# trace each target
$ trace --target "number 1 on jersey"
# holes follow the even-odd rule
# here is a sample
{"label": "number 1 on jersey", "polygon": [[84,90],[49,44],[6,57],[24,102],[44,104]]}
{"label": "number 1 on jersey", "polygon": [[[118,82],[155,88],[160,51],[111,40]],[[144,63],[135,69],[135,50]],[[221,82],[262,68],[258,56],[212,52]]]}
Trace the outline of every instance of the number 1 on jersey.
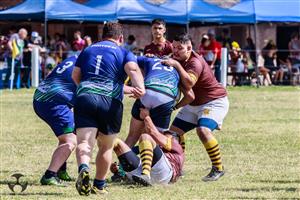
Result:
{"label": "number 1 on jersey", "polygon": [[95,74],[98,75],[99,75],[101,62],[102,60],[102,55],[97,55],[96,59],[97,57],[97,60]]}

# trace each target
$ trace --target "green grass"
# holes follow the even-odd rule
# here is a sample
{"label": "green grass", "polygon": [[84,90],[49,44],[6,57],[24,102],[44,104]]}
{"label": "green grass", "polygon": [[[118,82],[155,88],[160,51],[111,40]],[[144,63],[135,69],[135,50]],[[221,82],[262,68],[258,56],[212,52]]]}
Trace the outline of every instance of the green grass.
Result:
{"label": "green grass", "polygon": [[[0,180],[1,199],[100,199],[173,199],[300,199],[300,89],[295,87],[267,87],[263,88],[241,87],[229,88],[230,110],[223,126],[223,130],[215,134],[222,148],[222,152],[226,173],[219,181],[211,183],[203,183],[200,178],[208,173],[210,165],[209,158],[194,131],[188,132],[186,160],[184,168],[185,176],[173,185],[160,187],[142,188],[134,186],[114,184],[109,185],[110,194],[105,197],[80,197],[75,189],[73,181],[68,188],[43,187],[39,185],[39,180],[47,166],[53,150],[57,142],[49,127],[34,114],[32,107],[32,98],[33,90],[4,91],[0,94],[1,132],[0,171],[1,169]],[[14,181],[9,175],[19,171],[25,175],[24,180],[30,182],[27,190],[20,195],[12,195],[6,183]],[[125,99],[125,105],[122,130],[119,137],[125,138],[129,127],[130,111],[133,100]],[[71,175],[75,177],[77,169],[75,157],[73,153],[68,161]],[[95,164],[92,162],[92,170],[95,171]]]}

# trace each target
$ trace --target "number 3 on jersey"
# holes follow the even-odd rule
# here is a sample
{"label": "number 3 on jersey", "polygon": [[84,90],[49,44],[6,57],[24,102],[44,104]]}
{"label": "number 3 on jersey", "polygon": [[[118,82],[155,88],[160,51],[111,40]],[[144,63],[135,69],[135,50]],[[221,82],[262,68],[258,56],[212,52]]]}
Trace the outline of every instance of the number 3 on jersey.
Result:
{"label": "number 3 on jersey", "polygon": [[72,66],[73,64],[73,62],[71,61],[69,61],[65,63],[62,67],[58,67],[56,71],[56,73],[61,74],[68,68]]}
{"label": "number 3 on jersey", "polygon": [[99,75],[100,69],[100,67],[102,59],[103,56],[101,55],[97,55],[96,59],[97,57],[96,68],[95,66],[96,70],[95,68],[95,74],[98,75]]}
{"label": "number 3 on jersey", "polygon": [[174,68],[171,66],[165,66],[160,63],[160,59],[154,59],[154,61],[159,61],[157,62],[152,66],[152,70],[162,70],[169,71],[173,71]]}

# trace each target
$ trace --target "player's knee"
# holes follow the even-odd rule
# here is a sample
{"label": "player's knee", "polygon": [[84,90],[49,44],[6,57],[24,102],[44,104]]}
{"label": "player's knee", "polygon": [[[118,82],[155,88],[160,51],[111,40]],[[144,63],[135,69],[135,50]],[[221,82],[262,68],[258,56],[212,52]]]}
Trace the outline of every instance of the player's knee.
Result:
{"label": "player's knee", "polygon": [[197,133],[200,138],[202,141],[205,140],[210,137],[212,133],[210,129],[206,127],[198,127],[197,129]]}
{"label": "player's knee", "polygon": [[150,135],[146,133],[145,133],[141,134],[141,135],[139,139],[140,143],[142,141],[148,140],[151,140],[152,139]]}

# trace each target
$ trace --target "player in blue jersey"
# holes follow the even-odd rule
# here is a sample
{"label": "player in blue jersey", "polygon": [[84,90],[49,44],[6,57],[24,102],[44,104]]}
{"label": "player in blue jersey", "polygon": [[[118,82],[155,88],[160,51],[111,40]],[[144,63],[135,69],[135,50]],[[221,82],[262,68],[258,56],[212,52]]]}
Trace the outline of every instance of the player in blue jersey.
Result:
{"label": "player in blue jersey", "polygon": [[154,124],[159,130],[163,132],[169,128],[169,125],[172,111],[185,105],[186,105],[194,100],[194,94],[192,90],[187,91],[183,90],[184,97],[182,99],[177,105],[176,103],[176,99],[179,95],[180,77],[176,69],[171,66],[167,66],[162,64],[162,59],[155,57],[147,57],[143,56],[138,58],[138,63],[139,67],[143,70],[145,79],[144,82],[146,90],[146,94],[140,99],[136,100],[133,106],[132,111],[132,116],[131,120],[129,133],[125,141],[125,142],[129,147],[133,147],[136,143],[141,135],[144,128],[144,124],[142,119],[140,117],[140,108],[147,108],[150,112],[150,116]]}
{"label": "player in blue jersey", "polygon": [[[124,82],[128,75],[131,79],[133,87],[129,91],[134,97],[139,98],[145,94],[142,74],[136,62],[136,58],[132,53],[121,47],[123,40],[123,28],[119,23],[113,22],[109,22],[104,25],[103,30],[102,41],[94,44],[87,48],[79,55],[72,75],[73,79],[78,85],[74,110],[75,122],[78,146],[77,145],[76,154],[79,174],[76,183],[76,188],[80,195],[89,195],[91,191],[97,194],[108,193],[105,189],[106,184],[105,179],[112,160],[113,142],[121,127],[123,111],[123,106],[122,102],[124,90]],[[96,159],[96,175],[92,188],[90,184],[89,164],[96,137],[99,149]]]}
{"label": "player in blue jersey", "polygon": [[76,61],[76,57],[72,56],[61,63],[48,75],[46,79],[41,82],[34,95],[33,106],[35,113],[50,126],[58,139],[58,145],[54,152],[49,166],[40,181],[42,185],[51,185],[64,186],[60,180],[68,181],[72,181],[66,170],[66,161],[76,146],[76,136],[74,133],[74,118],[73,113],[71,110],[74,104],[74,100],[76,89],[76,85],[72,79],[72,72]]}

